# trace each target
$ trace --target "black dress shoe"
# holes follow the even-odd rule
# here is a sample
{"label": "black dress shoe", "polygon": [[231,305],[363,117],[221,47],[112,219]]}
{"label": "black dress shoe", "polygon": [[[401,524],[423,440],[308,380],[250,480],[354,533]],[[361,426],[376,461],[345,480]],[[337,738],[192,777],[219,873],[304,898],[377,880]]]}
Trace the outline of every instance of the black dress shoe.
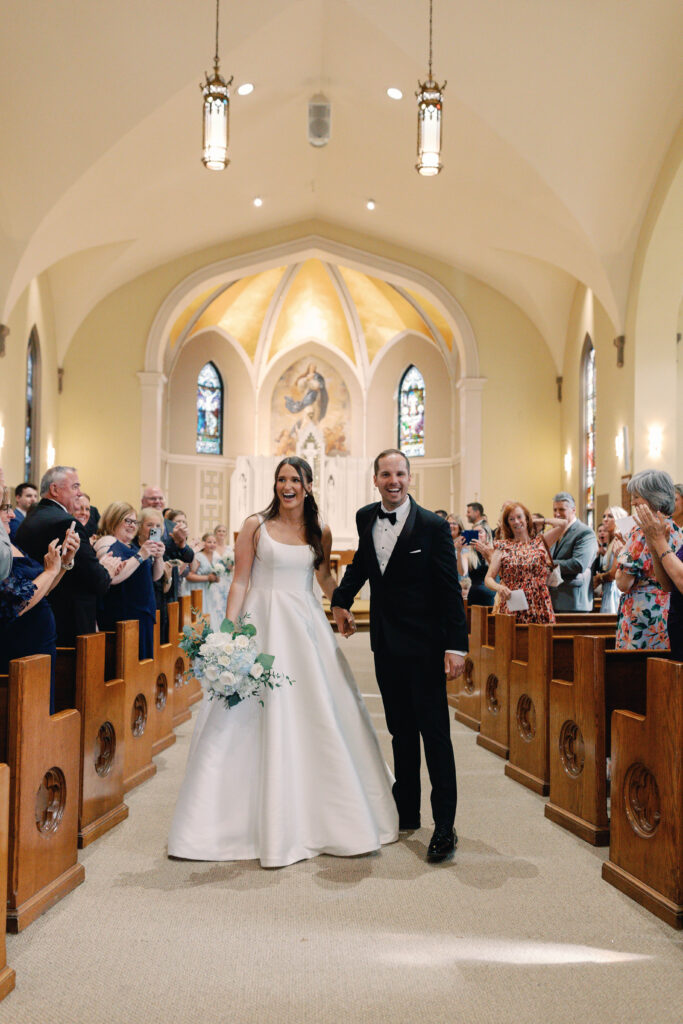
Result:
{"label": "black dress shoe", "polygon": [[438,863],[443,861],[453,853],[457,844],[457,836],[455,829],[449,828],[447,829],[436,827],[429,844],[427,855],[427,860],[432,863]]}
{"label": "black dress shoe", "polygon": [[419,818],[413,820],[409,819],[403,820],[399,820],[399,832],[411,831],[419,830],[421,826],[420,820]]}

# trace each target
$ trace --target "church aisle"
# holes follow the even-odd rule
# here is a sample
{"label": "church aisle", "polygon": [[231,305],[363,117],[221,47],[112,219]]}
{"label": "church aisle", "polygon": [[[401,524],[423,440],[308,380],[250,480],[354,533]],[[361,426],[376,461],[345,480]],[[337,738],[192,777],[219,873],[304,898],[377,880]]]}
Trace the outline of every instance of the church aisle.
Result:
{"label": "church aisle", "polygon": [[[0,1006],[0,1024],[192,1024],[350,1024],[413,1024],[417,1021],[436,1024],[547,1024],[577,1019],[596,1024],[678,1023],[683,1003],[682,934],[673,931],[601,880],[600,869],[607,852],[591,849],[543,818],[543,800],[504,777],[502,761],[477,746],[474,734],[457,724],[453,728],[460,797],[457,821],[459,844],[454,860],[438,867],[424,863],[430,828],[406,836],[377,855],[344,860],[326,857],[266,872],[255,862],[220,864],[167,861],[166,836],[195,720],[178,730],[178,742],[157,759],[158,775],[129,795],[130,819],[80,854],[87,873],[84,884],[18,936],[8,936],[7,963],[16,970],[17,988]],[[344,644],[388,757],[390,752],[366,632]],[[425,797],[422,821],[432,822]]]}

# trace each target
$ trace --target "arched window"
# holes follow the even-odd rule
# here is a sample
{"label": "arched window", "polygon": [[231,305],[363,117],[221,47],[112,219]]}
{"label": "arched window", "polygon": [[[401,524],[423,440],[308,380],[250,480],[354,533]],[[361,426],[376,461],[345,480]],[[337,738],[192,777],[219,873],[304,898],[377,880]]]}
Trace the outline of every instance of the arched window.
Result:
{"label": "arched window", "polygon": [[223,385],[221,377],[213,362],[208,362],[202,368],[198,376],[197,385],[197,401],[196,452],[208,454],[222,454],[223,416]]}
{"label": "arched window", "polygon": [[582,482],[581,503],[584,520],[592,529],[595,525],[595,486],[596,464],[595,458],[596,446],[596,384],[595,351],[590,337],[586,336],[582,357],[581,370],[582,385],[581,389],[582,455]]}
{"label": "arched window", "polygon": [[26,378],[26,396],[24,450],[24,479],[28,481],[33,480],[39,470],[38,459],[38,434],[37,423],[39,403],[39,347],[37,331],[34,326],[31,332],[27,347]]}
{"label": "arched window", "polygon": [[425,455],[424,439],[425,393],[424,378],[415,366],[411,364],[402,376],[399,387],[398,406],[398,443],[397,447],[409,457]]}

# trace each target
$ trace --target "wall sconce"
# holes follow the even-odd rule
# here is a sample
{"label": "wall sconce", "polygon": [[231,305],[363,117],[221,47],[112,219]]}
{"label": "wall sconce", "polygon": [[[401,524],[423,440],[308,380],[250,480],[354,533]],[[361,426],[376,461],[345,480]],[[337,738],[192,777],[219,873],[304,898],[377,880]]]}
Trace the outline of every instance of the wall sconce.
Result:
{"label": "wall sconce", "polygon": [[0,425],[0,449],[4,447],[5,437],[5,430],[4,426]]}
{"label": "wall sconce", "polygon": [[56,456],[56,452],[54,446],[50,443],[48,443],[47,450],[47,469],[50,469],[54,465]]}
{"label": "wall sconce", "polygon": [[615,437],[615,451],[616,457],[620,460],[622,460],[624,455],[624,449],[623,436],[620,432]]}
{"label": "wall sconce", "polygon": [[564,469],[567,476],[571,476],[572,466],[572,456],[569,450],[564,454]]}
{"label": "wall sconce", "polygon": [[663,429],[659,426],[653,426],[649,428],[648,435],[648,453],[651,458],[658,459],[662,457],[663,439]]}

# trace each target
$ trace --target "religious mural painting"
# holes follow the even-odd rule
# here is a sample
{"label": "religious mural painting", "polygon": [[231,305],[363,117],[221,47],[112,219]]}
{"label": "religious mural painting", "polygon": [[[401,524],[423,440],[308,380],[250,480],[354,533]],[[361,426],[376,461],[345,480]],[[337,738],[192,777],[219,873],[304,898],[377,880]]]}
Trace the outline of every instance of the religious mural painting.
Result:
{"label": "religious mural painting", "polygon": [[315,357],[305,356],[295,362],[281,375],[274,388],[271,403],[271,423],[273,454],[280,456],[296,454],[298,439],[308,426],[323,434],[326,456],[349,456],[350,418],[351,414],[350,397],[347,385],[337,370],[325,361]]}
{"label": "religious mural painting", "polygon": [[424,437],[425,389],[423,376],[415,366],[411,364],[402,376],[399,387],[398,406],[398,442],[397,447],[409,457],[424,456],[425,452]]}
{"label": "religious mural painting", "polygon": [[221,377],[213,362],[208,362],[202,367],[197,380],[197,401],[196,452],[202,454],[222,454],[223,416],[223,385]]}

